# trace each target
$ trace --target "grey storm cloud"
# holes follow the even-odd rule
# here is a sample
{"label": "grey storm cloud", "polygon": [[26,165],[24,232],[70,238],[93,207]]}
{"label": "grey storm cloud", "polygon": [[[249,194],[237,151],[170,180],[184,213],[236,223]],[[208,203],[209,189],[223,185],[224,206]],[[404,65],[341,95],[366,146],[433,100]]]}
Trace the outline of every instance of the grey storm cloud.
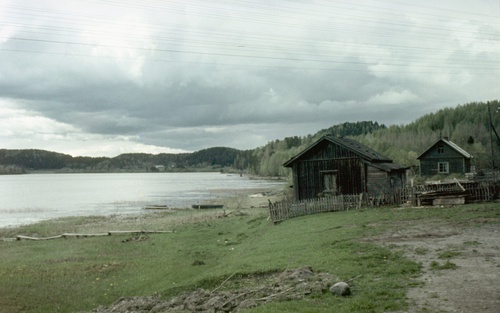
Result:
{"label": "grey storm cloud", "polygon": [[369,120],[387,124],[409,123],[422,115],[450,106],[475,101],[494,100],[500,93],[500,31],[498,2],[485,0],[470,3],[447,0],[438,3],[425,0],[414,4],[389,1],[362,1],[351,3],[333,1],[223,2],[190,1],[186,2],[131,1],[94,3],[20,0],[0,2],[0,57],[0,122],[11,129],[0,138],[5,148],[41,148],[74,154],[97,155],[114,155],[125,152],[193,151],[213,146],[228,146],[247,150],[286,136],[303,136],[341,122]]}

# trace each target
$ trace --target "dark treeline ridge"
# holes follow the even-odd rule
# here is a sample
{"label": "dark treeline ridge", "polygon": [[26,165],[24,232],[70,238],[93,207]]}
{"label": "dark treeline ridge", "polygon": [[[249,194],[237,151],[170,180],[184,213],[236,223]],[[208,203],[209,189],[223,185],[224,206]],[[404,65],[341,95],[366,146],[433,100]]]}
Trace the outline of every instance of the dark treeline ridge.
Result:
{"label": "dark treeline ridge", "polygon": [[49,151],[34,149],[26,149],[16,150],[0,149],[0,171],[6,174],[26,173],[32,171],[82,172],[147,172],[170,171],[187,171],[217,169],[224,167],[233,167],[234,161],[241,151],[236,149],[223,147],[216,147],[202,150],[192,153],[171,154],[165,153],[158,154],[134,153],[122,154],[116,157],[111,158],[105,157],[73,157],[69,155]]}
{"label": "dark treeline ridge", "polygon": [[[487,103],[474,102],[451,108],[442,109],[437,112],[425,115],[407,125],[393,125],[388,127],[373,121],[347,122],[323,129],[312,135],[287,137],[269,142],[265,145],[251,150],[240,150],[224,147],[214,147],[191,153],[173,154],[151,154],[137,153],[123,154],[113,158],[101,157],[74,157],[64,154],[42,150],[31,149],[15,150],[0,149],[0,173],[13,174],[35,171],[80,172],[145,172],[168,171],[202,171],[227,169],[262,176],[289,176],[289,170],[281,165],[286,161],[326,134],[352,138],[370,147],[403,165],[414,166],[418,164],[417,157],[438,140],[443,137],[447,137],[473,155],[473,164],[479,169],[491,169],[493,165],[492,155],[496,157],[495,164],[500,164],[500,142],[494,132],[490,132],[490,118]],[[490,101],[489,105],[494,128],[500,132],[500,101]]]}

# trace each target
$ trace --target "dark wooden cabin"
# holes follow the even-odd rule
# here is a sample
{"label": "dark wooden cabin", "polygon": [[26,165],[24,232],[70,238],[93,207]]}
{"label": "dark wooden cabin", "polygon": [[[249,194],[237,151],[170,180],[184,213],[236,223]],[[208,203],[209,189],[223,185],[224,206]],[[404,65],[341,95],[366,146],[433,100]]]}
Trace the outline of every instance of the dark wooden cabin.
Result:
{"label": "dark wooden cabin", "polygon": [[472,156],[463,149],[445,137],[439,140],[419,156],[417,158],[420,164],[420,175],[427,176],[431,176],[441,174],[446,175],[453,173],[458,173],[463,174],[471,171],[471,162]]}
{"label": "dark wooden cabin", "polygon": [[294,195],[296,200],[312,199],[327,194],[358,194],[367,192],[373,194],[384,192],[405,186],[406,172],[407,167],[393,163],[393,161],[373,150],[353,140],[328,135],[321,138],[303,151],[285,163],[284,166],[292,168]]}

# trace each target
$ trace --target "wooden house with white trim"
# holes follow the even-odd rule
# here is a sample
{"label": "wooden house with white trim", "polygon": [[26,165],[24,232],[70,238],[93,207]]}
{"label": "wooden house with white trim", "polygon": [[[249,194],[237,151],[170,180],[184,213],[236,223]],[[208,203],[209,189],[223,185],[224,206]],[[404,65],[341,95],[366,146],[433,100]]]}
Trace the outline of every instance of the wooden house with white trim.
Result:
{"label": "wooden house with white trim", "polygon": [[419,160],[420,168],[420,175],[426,176],[441,175],[446,175],[454,173],[464,174],[471,172],[471,161],[473,157],[466,151],[451,141],[446,137],[439,140],[419,156],[416,158]]}

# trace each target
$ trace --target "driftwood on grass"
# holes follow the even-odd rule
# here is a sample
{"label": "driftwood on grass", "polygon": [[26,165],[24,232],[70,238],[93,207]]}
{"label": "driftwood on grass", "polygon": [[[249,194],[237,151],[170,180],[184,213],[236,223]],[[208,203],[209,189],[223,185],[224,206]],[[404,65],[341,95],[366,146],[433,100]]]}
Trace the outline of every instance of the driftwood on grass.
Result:
{"label": "driftwood on grass", "polygon": [[0,238],[0,241],[30,240],[35,241],[58,239],[63,238],[69,238],[73,237],[78,238],[95,237],[99,237],[110,236],[114,234],[143,234],[166,233],[172,233],[175,231],[158,231],[136,230],[130,230],[128,231],[110,231],[103,233],[64,233],[60,235],[47,237],[36,237],[32,236],[18,235],[14,238]]}
{"label": "driftwood on grass", "polygon": [[150,231],[138,230],[134,230],[132,231],[109,231],[108,234],[110,235],[115,234],[119,234],[136,233],[146,234],[161,233],[172,233],[175,231]]}
{"label": "driftwood on grass", "polygon": [[108,233],[104,233],[88,234],[70,233],[65,233],[61,235],[61,236],[65,238],[70,237],[78,237],[76,238],[83,237],[94,237],[107,236],[110,234]]}
{"label": "driftwood on grass", "polygon": [[48,240],[62,238],[64,237],[62,235],[47,237],[33,237],[21,235],[19,235],[14,239],[19,240]]}
{"label": "driftwood on grass", "polygon": [[216,288],[211,291],[211,293],[213,293],[219,289],[232,277],[236,274],[236,272],[232,274],[229,277],[221,283],[221,285],[220,285]]}
{"label": "driftwood on grass", "polygon": [[296,287],[290,287],[280,292],[272,294],[262,298],[256,299],[259,301],[266,301],[275,297],[279,295],[285,294],[286,293],[294,289]]}

